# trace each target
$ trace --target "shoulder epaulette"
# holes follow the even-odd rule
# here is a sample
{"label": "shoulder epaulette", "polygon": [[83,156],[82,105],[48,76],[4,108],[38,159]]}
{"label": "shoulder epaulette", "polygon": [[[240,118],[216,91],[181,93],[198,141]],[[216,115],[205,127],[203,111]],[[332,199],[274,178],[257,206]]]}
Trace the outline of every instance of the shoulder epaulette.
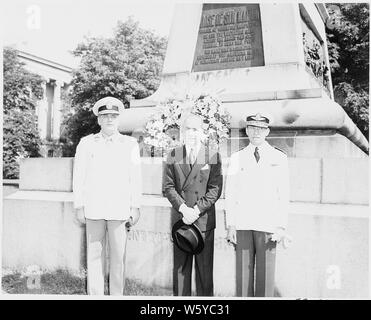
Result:
{"label": "shoulder epaulette", "polygon": [[236,154],[242,151],[247,147],[246,146],[242,147],[230,154],[233,155],[231,154]]}
{"label": "shoulder epaulette", "polygon": [[127,136],[120,133],[119,136],[119,141],[122,142],[126,142],[127,140]]}
{"label": "shoulder epaulette", "polygon": [[92,133],[86,136],[82,137],[80,141],[85,140],[87,140],[93,137],[95,134]]}
{"label": "shoulder epaulette", "polygon": [[286,155],[287,155],[286,152],[279,148],[275,146],[274,147],[275,149],[281,152]]}

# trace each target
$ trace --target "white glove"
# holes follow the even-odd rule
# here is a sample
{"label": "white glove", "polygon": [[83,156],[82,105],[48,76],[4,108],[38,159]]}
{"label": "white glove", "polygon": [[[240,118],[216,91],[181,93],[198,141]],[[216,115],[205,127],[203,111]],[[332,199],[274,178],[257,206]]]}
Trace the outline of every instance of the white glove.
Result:
{"label": "white glove", "polygon": [[75,209],[76,213],[75,216],[75,220],[78,224],[83,225],[86,223],[84,207],[80,207],[80,208]]}
{"label": "white glove", "polygon": [[135,225],[138,221],[140,217],[140,209],[138,208],[133,207],[132,209],[131,207],[131,214],[130,218],[127,221],[125,225],[128,232],[132,229],[130,228]]}
{"label": "white glove", "polygon": [[285,235],[282,240],[282,245],[284,249],[286,249],[291,246],[292,240],[293,242],[293,238],[290,235],[286,234]]}
{"label": "white glove", "polygon": [[292,237],[286,233],[286,231],[282,228],[277,228],[276,232],[271,236],[271,241],[275,241],[278,243],[282,243],[283,248],[286,249],[290,246],[292,241]]}
{"label": "white glove", "polygon": [[226,237],[228,244],[232,245],[236,245],[237,243],[236,233],[236,229],[235,226],[229,226],[227,232],[227,239]]}
{"label": "white glove", "polygon": [[184,223],[189,225],[195,222],[199,217],[199,216],[193,208],[188,207],[184,204],[182,204],[179,209],[183,216],[183,219],[182,219]]}
{"label": "white glove", "polygon": [[282,228],[277,228],[276,230],[271,237],[271,241],[276,241],[278,243],[281,241],[285,233],[284,229]]}

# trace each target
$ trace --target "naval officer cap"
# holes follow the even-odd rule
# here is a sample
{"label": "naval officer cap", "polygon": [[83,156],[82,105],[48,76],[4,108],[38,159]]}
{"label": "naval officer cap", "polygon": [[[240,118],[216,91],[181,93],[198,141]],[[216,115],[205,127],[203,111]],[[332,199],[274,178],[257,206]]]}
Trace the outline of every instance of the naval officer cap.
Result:
{"label": "naval officer cap", "polygon": [[266,113],[253,113],[255,114],[248,115],[246,118],[246,126],[253,126],[257,127],[268,128],[273,122],[273,118],[270,114]]}
{"label": "naval officer cap", "polygon": [[93,113],[97,116],[101,114],[120,114],[124,110],[124,106],[122,102],[118,99],[110,96],[101,99],[97,101],[94,105],[92,109]]}

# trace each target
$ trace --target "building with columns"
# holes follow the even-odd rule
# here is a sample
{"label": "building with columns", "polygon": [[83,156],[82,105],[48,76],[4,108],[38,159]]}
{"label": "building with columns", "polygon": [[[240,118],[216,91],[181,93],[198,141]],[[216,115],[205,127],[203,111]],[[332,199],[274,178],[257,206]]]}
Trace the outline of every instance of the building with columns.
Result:
{"label": "building with columns", "polygon": [[44,81],[43,83],[44,95],[43,99],[39,101],[36,112],[38,119],[38,128],[43,144],[40,151],[43,157],[50,157],[61,156],[61,150],[60,143],[63,109],[68,107],[65,102],[64,98],[70,89],[70,85],[72,78],[72,68],[50,60],[22,51],[18,50],[18,56],[25,65],[26,69],[43,77]]}

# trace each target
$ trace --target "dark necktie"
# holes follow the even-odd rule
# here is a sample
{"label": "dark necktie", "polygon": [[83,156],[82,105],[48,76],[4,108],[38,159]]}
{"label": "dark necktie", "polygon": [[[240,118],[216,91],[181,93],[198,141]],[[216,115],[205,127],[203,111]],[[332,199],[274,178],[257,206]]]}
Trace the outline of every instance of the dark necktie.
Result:
{"label": "dark necktie", "polygon": [[259,152],[258,151],[258,147],[256,147],[254,153],[255,158],[257,163],[259,162],[260,158]]}
{"label": "dark necktie", "polygon": [[189,152],[189,163],[191,167],[192,168],[195,161],[195,153],[192,147]]}

